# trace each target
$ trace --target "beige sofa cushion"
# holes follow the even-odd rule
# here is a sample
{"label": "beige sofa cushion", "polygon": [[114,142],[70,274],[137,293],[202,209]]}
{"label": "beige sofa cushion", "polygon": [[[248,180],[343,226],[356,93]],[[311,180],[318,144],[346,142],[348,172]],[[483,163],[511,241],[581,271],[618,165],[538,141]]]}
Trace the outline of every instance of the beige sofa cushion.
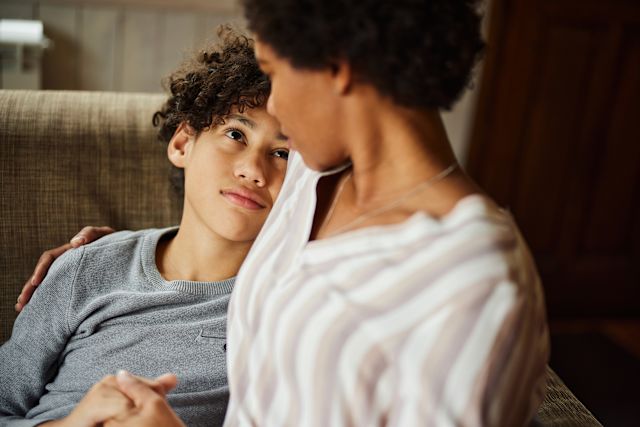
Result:
{"label": "beige sofa cushion", "polygon": [[168,179],[169,164],[165,154],[166,146],[157,140],[151,122],[152,115],[165,99],[163,95],[86,92],[24,91],[5,91],[0,91],[0,258],[0,343],[8,339],[15,316],[13,306],[20,290],[42,251],[65,242],[85,225],[109,225],[117,229],[135,229],[176,224],[179,219],[179,204],[171,191]]}

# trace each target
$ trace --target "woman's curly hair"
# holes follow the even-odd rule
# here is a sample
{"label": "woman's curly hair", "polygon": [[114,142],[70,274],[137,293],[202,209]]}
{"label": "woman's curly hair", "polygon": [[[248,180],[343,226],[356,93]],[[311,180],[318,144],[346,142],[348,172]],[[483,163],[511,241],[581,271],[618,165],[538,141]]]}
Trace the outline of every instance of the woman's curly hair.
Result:
{"label": "woman's curly hair", "polygon": [[242,0],[250,29],[281,56],[289,60],[295,68],[322,69],[337,60],[347,60],[353,68],[355,77],[376,87],[379,92],[406,107],[426,109],[449,109],[469,83],[471,72],[484,45],[480,35],[480,17],[475,0]]}
{"label": "woman's curly hair", "polygon": [[[185,122],[198,133],[212,126],[223,124],[226,116],[235,108],[242,113],[245,109],[265,106],[270,92],[270,83],[266,75],[262,73],[255,58],[252,40],[228,26],[221,26],[218,30],[220,43],[202,51],[187,61],[164,80],[164,86],[171,94],[160,110],[153,114],[153,125],[158,127],[158,138],[165,143],[169,143],[179,125]],[[182,198],[184,192],[184,171],[174,167],[171,179],[172,184]]]}

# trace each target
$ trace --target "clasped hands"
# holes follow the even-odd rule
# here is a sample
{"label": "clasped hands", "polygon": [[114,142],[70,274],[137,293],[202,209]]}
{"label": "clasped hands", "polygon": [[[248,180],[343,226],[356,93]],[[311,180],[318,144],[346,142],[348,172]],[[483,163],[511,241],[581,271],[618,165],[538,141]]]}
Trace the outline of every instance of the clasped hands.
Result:
{"label": "clasped hands", "polygon": [[171,427],[184,425],[170,407],[165,398],[166,394],[177,385],[177,377],[172,374],[166,374],[152,380],[136,377],[121,370],[116,376],[112,375],[105,377],[91,388],[70,414],[63,419],[40,424],[49,427],[90,427],[99,426],[110,427],[133,426]]}

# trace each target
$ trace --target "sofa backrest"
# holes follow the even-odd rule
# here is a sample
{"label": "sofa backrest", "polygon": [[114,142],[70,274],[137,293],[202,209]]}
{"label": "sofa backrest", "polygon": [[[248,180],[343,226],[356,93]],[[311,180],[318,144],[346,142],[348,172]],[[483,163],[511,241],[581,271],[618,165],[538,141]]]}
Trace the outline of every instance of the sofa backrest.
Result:
{"label": "sofa backrest", "polygon": [[158,141],[151,122],[153,113],[162,105],[165,95],[120,93],[45,91],[0,91],[0,343],[9,338],[15,316],[14,305],[20,290],[32,271],[41,252],[66,242],[85,225],[109,225],[119,230],[168,226],[178,223],[181,205],[169,185],[169,163],[166,157],[166,145]]}

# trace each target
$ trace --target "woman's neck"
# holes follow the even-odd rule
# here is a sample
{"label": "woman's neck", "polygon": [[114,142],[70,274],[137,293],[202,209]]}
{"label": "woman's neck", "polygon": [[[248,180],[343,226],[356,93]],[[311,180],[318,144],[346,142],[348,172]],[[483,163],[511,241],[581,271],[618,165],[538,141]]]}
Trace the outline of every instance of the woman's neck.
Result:
{"label": "woman's neck", "polygon": [[424,212],[433,217],[441,217],[449,213],[462,198],[481,191],[464,173],[460,167],[452,168],[456,161],[438,111],[420,111],[399,107],[391,101],[382,97],[375,90],[363,85],[357,88],[342,106],[337,127],[342,135],[349,135],[345,142],[345,151],[353,163],[352,170],[323,180],[319,184],[317,190],[318,200],[310,240],[320,239],[357,228],[402,222],[418,211]]}
{"label": "woman's neck", "polygon": [[[352,185],[353,205],[365,208],[383,202],[424,182],[435,176],[456,162],[438,111],[417,111],[399,107],[388,101],[378,100],[376,109],[367,108],[365,103],[361,109],[355,108],[353,119],[348,122],[354,127],[348,130],[347,134],[356,136],[349,139],[349,151],[353,166]],[[462,184],[464,180],[450,178],[463,176],[458,169],[448,180]],[[439,185],[429,189],[432,194],[435,188],[452,190],[451,186]],[[462,194],[472,192],[469,188],[460,188],[458,192]]]}

